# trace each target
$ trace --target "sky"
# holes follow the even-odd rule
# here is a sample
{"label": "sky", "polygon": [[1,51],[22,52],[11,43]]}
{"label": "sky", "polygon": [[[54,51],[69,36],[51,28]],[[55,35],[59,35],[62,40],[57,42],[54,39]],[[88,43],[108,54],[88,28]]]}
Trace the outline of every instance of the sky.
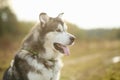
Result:
{"label": "sky", "polygon": [[58,14],[64,12],[63,19],[68,21],[77,25],[81,28],[86,29],[104,28],[120,28],[120,0],[11,0],[11,6],[13,11],[14,11],[20,21],[21,20],[38,21],[39,19],[39,17],[38,17],[41,12],[46,12],[49,16],[56,17]]}

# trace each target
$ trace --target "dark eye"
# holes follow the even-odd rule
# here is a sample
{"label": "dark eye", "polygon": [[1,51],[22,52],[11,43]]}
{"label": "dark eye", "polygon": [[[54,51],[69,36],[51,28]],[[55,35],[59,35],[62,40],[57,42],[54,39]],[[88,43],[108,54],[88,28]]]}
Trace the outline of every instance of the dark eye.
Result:
{"label": "dark eye", "polygon": [[57,32],[61,32],[61,30],[60,29],[56,29]]}

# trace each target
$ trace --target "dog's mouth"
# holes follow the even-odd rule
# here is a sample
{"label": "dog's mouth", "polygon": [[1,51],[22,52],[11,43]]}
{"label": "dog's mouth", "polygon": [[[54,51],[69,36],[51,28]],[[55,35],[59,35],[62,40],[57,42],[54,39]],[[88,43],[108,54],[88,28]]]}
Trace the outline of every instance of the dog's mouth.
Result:
{"label": "dog's mouth", "polygon": [[65,45],[58,43],[54,43],[54,45],[55,49],[62,53],[66,55],[69,55],[70,53],[69,48]]}

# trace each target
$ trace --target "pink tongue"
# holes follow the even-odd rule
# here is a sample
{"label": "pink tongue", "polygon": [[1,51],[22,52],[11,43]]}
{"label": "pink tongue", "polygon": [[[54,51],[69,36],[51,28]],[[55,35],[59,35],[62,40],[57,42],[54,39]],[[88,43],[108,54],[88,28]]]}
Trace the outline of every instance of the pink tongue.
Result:
{"label": "pink tongue", "polygon": [[64,53],[68,56],[70,53],[69,48],[64,46],[65,47],[62,47],[64,51]]}

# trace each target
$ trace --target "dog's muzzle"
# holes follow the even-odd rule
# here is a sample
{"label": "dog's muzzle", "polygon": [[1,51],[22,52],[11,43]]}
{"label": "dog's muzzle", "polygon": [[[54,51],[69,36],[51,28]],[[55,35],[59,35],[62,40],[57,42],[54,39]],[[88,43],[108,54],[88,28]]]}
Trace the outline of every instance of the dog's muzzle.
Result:
{"label": "dog's muzzle", "polygon": [[54,45],[55,49],[62,53],[66,55],[69,55],[70,53],[68,46],[73,44],[75,39],[75,37],[74,36],[70,36],[69,39],[70,40],[69,43],[70,44],[64,45],[60,43],[54,43]]}

